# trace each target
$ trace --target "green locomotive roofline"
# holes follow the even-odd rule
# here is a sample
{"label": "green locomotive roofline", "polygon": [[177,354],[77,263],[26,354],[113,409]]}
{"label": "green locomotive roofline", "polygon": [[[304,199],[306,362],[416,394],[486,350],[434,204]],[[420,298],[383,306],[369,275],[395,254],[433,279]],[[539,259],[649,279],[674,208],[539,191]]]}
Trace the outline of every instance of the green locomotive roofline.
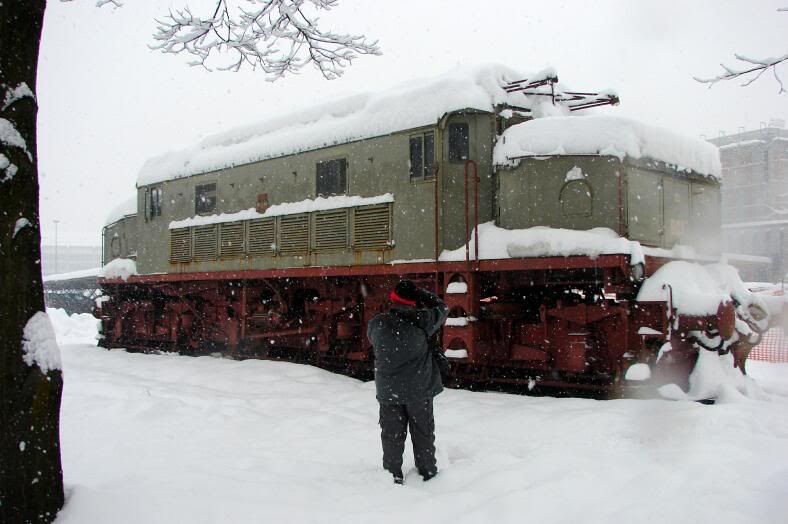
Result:
{"label": "green locomotive roofline", "polygon": [[721,167],[718,148],[711,143],[691,137],[685,137],[666,129],[618,116],[602,115],[578,115],[534,119],[507,128],[498,139],[494,148],[493,161],[497,166],[516,166],[522,159],[534,157],[603,156],[616,157],[623,161],[625,157],[632,161],[650,160],[663,163],[672,170],[721,179]]}
{"label": "green locomotive roofline", "polygon": [[138,176],[137,188],[165,181],[201,174],[259,161],[386,135],[406,130],[435,125],[447,114],[462,111],[494,112],[509,108],[539,116],[546,112],[541,109],[549,106],[548,113],[554,113],[559,106],[565,115],[569,110],[618,103],[616,95],[609,90],[601,94],[568,92],[556,87],[557,77],[554,70],[549,68],[527,76],[499,64],[488,64],[482,66],[459,68],[434,78],[415,80],[379,93],[356,95],[256,124],[235,129],[209,137],[190,148],[152,158],[144,164]]}

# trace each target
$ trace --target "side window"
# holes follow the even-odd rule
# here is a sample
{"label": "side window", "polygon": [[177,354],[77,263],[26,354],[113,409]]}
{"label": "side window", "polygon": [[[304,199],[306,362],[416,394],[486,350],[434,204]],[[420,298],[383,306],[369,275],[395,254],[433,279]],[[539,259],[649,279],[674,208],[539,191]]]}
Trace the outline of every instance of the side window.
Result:
{"label": "side window", "polygon": [[200,215],[212,214],[216,212],[217,204],[217,196],[216,183],[212,183],[208,184],[198,185],[195,188],[195,214]]}
{"label": "side window", "polygon": [[453,162],[458,162],[466,160],[469,158],[469,127],[467,123],[457,123],[449,125],[449,160]]}
{"label": "side window", "polygon": [[345,194],[347,191],[347,180],[346,171],[347,164],[346,159],[338,159],[318,162],[316,168],[316,190],[317,196],[327,197],[326,196]]}
{"label": "side window", "polygon": [[154,218],[162,215],[163,188],[159,186],[151,188],[148,203],[148,214],[149,218]]}
{"label": "side window", "polygon": [[434,133],[427,133],[422,135],[414,136],[410,138],[410,178],[416,180],[433,178],[435,176],[434,167]]}

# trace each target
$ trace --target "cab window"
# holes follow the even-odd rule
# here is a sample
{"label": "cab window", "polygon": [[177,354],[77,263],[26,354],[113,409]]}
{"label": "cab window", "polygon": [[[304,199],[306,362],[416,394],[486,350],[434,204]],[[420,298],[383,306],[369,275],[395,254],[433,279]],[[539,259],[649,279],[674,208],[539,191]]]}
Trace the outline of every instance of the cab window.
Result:
{"label": "cab window", "polygon": [[449,161],[456,162],[466,161],[469,157],[469,127],[467,123],[455,123],[449,125]]}

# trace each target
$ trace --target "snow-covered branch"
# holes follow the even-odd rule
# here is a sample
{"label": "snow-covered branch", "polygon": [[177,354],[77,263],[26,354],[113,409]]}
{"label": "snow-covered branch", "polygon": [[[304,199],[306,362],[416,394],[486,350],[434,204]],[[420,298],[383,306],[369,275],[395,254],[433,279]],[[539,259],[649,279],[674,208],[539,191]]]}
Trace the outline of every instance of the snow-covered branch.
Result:
{"label": "snow-covered branch", "polygon": [[329,10],[337,5],[338,0],[238,0],[239,4],[231,4],[231,0],[216,0],[215,10],[208,18],[196,15],[187,7],[170,13],[162,20],[157,20],[159,26],[153,38],[158,42],[152,47],[166,53],[187,53],[197,57],[191,64],[211,68],[236,71],[246,65],[253,69],[260,68],[267,73],[269,80],[275,80],[289,73],[295,73],[310,62],[329,80],[342,76],[344,70],[358,55],[381,54],[377,41],[369,42],[364,35],[339,34],[318,29],[318,17],[306,13],[307,9],[314,11]]}
{"label": "snow-covered branch", "polygon": [[748,57],[739,54],[735,54],[736,59],[744,63],[744,67],[740,69],[736,69],[720,64],[724,71],[724,73],[714,77],[708,78],[693,77],[696,81],[712,85],[720,81],[735,79],[741,77],[746,80],[742,85],[746,87],[759,78],[766,72],[771,70],[780,87],[780,93],[786,92],[785,86],[778,73],[777,65],[788,60],[788,54],[777,57],[758,59]]}
{"label": "snow-covered branch", "polygon": [[[739,54],[735,54],[734,57],[742,63],[739,68],[728,67],[724,64],[720,64],[724,72],[714,77],[708,78],[693,77],[696,81],[708,84],[710,87],[718,82],[740,78],[745,79],[743,86],[748,86],[761,77],[766,71],[771,71],[780,87],[779,93],[786,92],[785,86],[778,73],[777,66],[788,59],[788,53],[781,56],[757,59]],[[777,12],[788,12],[788,7],[777,8]]]}

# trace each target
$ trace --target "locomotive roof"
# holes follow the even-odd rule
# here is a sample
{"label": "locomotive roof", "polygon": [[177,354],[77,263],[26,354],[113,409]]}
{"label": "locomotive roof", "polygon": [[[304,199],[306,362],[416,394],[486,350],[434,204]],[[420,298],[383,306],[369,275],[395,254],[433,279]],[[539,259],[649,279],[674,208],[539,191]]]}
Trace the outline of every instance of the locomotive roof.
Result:
{"label": "locomotive roof", "polygon": [[[142,186],[173,179],[219,170],[262,160],[388,134],[399,131],[435,124],[446,113],[467,109],[491,112],[500,104],[533,110],[536,114],[548,97],[530,97],[522,92],[509,92],[504,88],[507,84],[526,78],[531,81],[555,77],[555,72],[550,68],[528,76],[499,64],[487,64],[482,66],[459,68],[438,77],[411,81],[382,92],[356,95],[256,124],[241,127],[206,138],[190,148],[149,159],[143,166],[138,176],[137,185]],[[550,86],[546,85],[536,90],[550,93]]]}
{"label": "locomotive roof", "polygon": [[105,220],[104,225],[110,225],[126,217],[136,215],[137,213],[137,196],[135,191],[135,194],[125,200],[110,211]]}
{"label": "locomotive roof", "polygon": [[498,165],[514,165],[523,157],[562,155],[606,155],[636,159],[645,158],[661,161],[680,171],[691,171],[716,178],[720,178],[721,168],[718,148],[707,141],[685,136],[666,129],[625,118],[607,115],[560,116],[536,119],[512,126],[504,132],[494,148],[494,162]]}

